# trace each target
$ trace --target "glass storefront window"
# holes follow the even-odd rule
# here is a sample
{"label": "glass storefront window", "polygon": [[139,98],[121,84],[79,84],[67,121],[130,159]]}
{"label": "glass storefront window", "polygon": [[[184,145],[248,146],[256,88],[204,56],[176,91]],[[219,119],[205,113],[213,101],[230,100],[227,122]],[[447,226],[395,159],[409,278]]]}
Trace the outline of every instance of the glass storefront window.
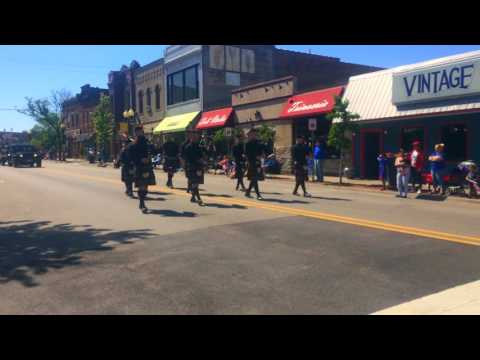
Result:
{"label": "glass storefront window", "polygon": [[441,142],[445,144],[445,154],[446,160],[455,161],[460,161],[467,160],[467,127],[463,124],[455,124],[451,125],[446,125],[441,128]]}
{"label": "glass storefront window", "polygon": [[407,128],[402,128],[401,133],[401,148],[408,152],[412,151],[413,148],[412,143],[415,141],[419,141],[422,145],[423,148],[424,146],[424,128],[422,127],[409,127]]}
{"label": "glass storefront window", "polygon": [[306,118],[298,119],[294,120],[294,137],[293,142],[295,143],[297,135],[305,136],[308,144],[313,147],[316,140],[320,140],[323,145],[325,149],[325,155],[327,159],[338,159],[340,156],[340,154],[335,148],[327,146],[328,135],[331,125],[331,121],[327,120],[325,116],[317,116],[317,130],[312,133],[308,128],[308,119]]}

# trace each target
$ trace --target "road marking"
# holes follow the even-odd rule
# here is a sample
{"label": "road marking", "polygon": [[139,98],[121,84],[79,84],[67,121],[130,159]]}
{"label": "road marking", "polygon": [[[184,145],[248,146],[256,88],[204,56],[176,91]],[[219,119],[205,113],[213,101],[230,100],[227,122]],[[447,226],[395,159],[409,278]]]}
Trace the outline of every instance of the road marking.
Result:
{"label": "road marking", "polygon": [[[331,214],[308,210],[268,204],[257,201],[246,200],[233,197],[231,198],[223,198],[215,195],[215,200],[228,205],[242,205],[287,214],[312,218],[327,221],[337,222],[386,231],[394,232],[447,241],[471,245],[480,246],[480,238],[476,237],[454,234],[406,226],[392,224],[369,220]],[[118,185],[122,185],[121,181],[106,178],[98,176],[82,175],[59,170],[49,170],[49,172],[61,174],[98,181],[102,181],[112,183]],[[149,187],[150,189],[164,191],[183,196],[191,196],[183,191],[163,187],[156,185]]]}

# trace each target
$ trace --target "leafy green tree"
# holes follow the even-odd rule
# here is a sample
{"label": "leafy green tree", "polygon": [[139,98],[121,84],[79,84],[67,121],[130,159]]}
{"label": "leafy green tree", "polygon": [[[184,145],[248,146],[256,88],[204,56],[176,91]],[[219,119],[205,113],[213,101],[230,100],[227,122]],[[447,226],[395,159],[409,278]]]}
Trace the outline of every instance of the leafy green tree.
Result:
{"label": "leafy green tree", "polygon": [[[24,109],[18,110],[19,112],[32,118],[38,125],[36,129],[34,130],[36,142],[43,142],[52,146],[46,150],[54,148],[57,153],[57,157],[60,161],[64,159],[63,153],[64,137],[64,130],[62,126],[62,111],[64,102],[71,98],[71,94],[65,90],[52,91],[50,99],[35,99],[28,97],[26,98],[27,104]],[[52,145],[51,142],[52,138],[54,139]],[[32,132],[32,139],[34,134]]]}
{"label": "leafy green tree", "polygon": [[113,115],[111,111],[111,100],[109,96],[102,94],[99,103],[95,109],[93,116],[96,139],[97,145],[99,149],[101,149],[103,157],[104,159],[106,152],[106,147],[110,142],[112,138],[113,134]]}
{"label": "leafy green tree", "polygon": [[335,99],[335,105],[333,111],[327,115],[327,120],[335,120],[336,122],[332,124],[328,136],[327,145],[335,148],[340,152],[339,171],[339,183],[342,184],[344,160],[344,154],[351,148],[352,144],[351,137],[348,135],[358,130],[358,124],[351,121],[360,118],[358,114],[350,112],[347,110],[349,103],[347,100],[342,100],[338,95]]}
{"label": "leafy green tree", "polygon": [[267,150],[269,153],[273,152],[273,149],[276,133],[273,127],[269,126],[265,124],[262,124],[258,129],[258,137],[260,141],[267,145]]}
{"label": "leafy green tree", "polygon": [[226,136],[225,137],[225,132],[223,128],[215,131],[215,132],[212,139],[218,154],[226,154],[228,151],[228,140]]}
{"label": "leafy green tree", "polygon": [[38,148],[42,150],[47,151],[51,149],[56,149],[56,141],[55,132],[50,128],[43,127],[37,124],[31,129],[30,134],[31,140],[31,144]]}

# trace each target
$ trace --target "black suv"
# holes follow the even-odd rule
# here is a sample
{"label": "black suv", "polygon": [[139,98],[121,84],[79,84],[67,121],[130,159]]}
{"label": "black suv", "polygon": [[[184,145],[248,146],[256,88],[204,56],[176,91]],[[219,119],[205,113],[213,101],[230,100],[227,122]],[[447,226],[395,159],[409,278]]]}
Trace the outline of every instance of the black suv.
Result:
{"label": "black suv", "polygon": [[8,150],[7,159],[8,165],[16,167],[23,165],[28,165],[31,167],[35,166],[40,168],[42,160],[40,154],[33,145],[13,145],[9,146]]}
{"label": "black suv", "polygon": [[8,146],[6,145],[0,145],[0,165],[6,165],[6,164],[8,160]]}

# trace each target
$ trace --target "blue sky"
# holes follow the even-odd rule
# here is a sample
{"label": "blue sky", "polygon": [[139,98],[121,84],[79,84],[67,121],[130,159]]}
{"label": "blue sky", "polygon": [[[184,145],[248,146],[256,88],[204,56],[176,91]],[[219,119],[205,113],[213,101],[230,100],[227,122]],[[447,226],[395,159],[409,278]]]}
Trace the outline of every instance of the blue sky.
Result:
{"label": "blue sky", "polygon": [[[139,46],[132,45],[116,46],[97,45],[73,46],[58,45],[52,46],[27,46],[23,45],[11,46],[2,45],[0,49],[0,77],[3,86],[0,95],[0,132],[4,129],[18,131],[29,130],[35,124],[31,119],[14,111],[6,111],[2,109],[22,108],[25,104],[25,97],[41,98],[48,97],[51,91],[57,89],[67,89],[73,94],[80,92],[80,86],[88,83],[93,86],[106,88],[108,71],[120,69],[122,64],[129,64],[134,58],[142,65],[162,57],[165,45]],[[337,57],[343,61],[383,67],[392,67],[480,49],[480,45],[376,45],[278,45],[279,48]]]}

